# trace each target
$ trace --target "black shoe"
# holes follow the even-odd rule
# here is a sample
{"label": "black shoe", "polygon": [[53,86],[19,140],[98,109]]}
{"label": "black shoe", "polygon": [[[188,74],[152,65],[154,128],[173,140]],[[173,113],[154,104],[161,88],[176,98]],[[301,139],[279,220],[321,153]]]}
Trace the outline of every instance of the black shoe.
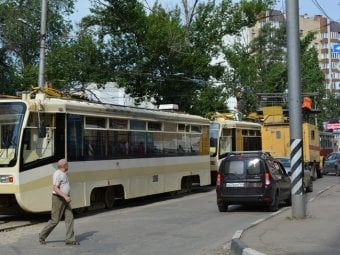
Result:
{"label": "black shoe", "polygon": [[46,243],[47,242],[43,239],[39,238],[39,242],[41,245],[45,245]]}
{"label": "black shoe", "polygon": [[65,245],[79,245],[81,244],[77,241],[67,241],[66,240]]}

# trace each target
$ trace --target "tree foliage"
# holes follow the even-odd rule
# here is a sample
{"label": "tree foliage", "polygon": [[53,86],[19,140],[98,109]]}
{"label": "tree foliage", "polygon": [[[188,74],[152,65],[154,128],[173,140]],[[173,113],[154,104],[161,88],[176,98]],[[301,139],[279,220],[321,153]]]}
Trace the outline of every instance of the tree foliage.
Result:
{"label": "tree foliage", "polygon": [[[228,61],[232,75],[228,74],[225,78],[228,90],[237,95],[241,91],[242,95],[241,110],[246,114],[257,110],[258,103],[256,93],[284,93],[288,88],[288,68],[286,47],[287,43],[284,24],[277,29],[270,24],[266,24],[260,31],[259,35],[248,45],[235,44],[226,48],[224,52]],[[324,82],[324,75],[320,68],[316,49],[310,46],[315,34],[311,33],[301,39],[300,45],[301,61],[301,87],[303,93],[317,92],[319,96],[314,98],[317,102],[318,107],[322,107],[322,99],[325,95]]]}
{"label": "tree foliage", "polygon": [[223,0],[218,6],[214,1],[200,2],[196,1],[191,12],[186,12],[186,22],[182,22],[181,10],[178,6],[173,10],[168,11],[156,2],[149,12],[146,12],[142,4],[135,0],[120,1],[112,0],[99,0],[92,10],[92,15],[83,19],[82,26],[86,28],[98,27],[98,36],[107,44],[107,56],[112,75],[111,79],[117,81],[122,86],[126,88],[128,93],[135,97],[142,98],[146,96],[154,98],[158,104],[165,103],[176,103],[180,104],[181,109],[190,112],[198,111],[193,107],[199,107],[196,101],[200,99],[201,92],[211,85],[211,78],[220,78],[224,71],[224,67],[217,65],[211,65],[212,58],[217,55],[222,45],[222,39],[225,34],[237,34],[241,27],[253,25],[257,14],[266,7],[263,3],[268,1],[243,1],[238,5],[234,5],[230,0]]}
{"label": "tree foliage", "polygon": [[[226,110],[226,99],[231,96],[244,96],[240,105],[245,113],[255,109],[257,92],[280,92],[287,88],[287,74],[285,45],[286,41],[284,27],[276,29],[266,25],[256,40],[248,47],[238,44],[226,49],[223,41],[226,35],[238,35],[243,27],[254,25],[257,20],[258,14],[272,4],[273,0],[243,0],[236,4],[229,0],[216,1],[212,0],[205,1],[193,0],[190,7],[188,0],[182,0],[182,7],[178,6],[168,11],[157,2],[150,8],[146,8],[144,1],[130,0],[92,0],[91,14],[83,19],[78,30],[72,30],[72,24],[67,18],[74,10],[74,0],[57,0],[48,2],[48,18],[46,40],[47,51],[46,62],[46,80],[58,89],[78,88],[92,82],[102,85],[109,81],[115,81],[132,96],[140,99],[153,98],[157,104],[168,103],[176,103],[180,105],[180,109],[192,113],[203,115],[211,111]],[[41,0],[0,0],[0,89],[2,93],[14,93],[19,90],[27,89],[36,84],[38,75],[41,5]],[[304,92],[318,91],[321,99],[325,94],[322,85],[324,76],[318,67],[316,50],[309,47],[312,36],[308,36],[301,41],[302,87]],[[212,60],[220,57],[222,51],[229,63],[229,69],[219,63],[212,64]],[[213,81],[222,81],[227,85],[222,87],[216,86]]]}
{"label": "tree foliage", "polygon": [[334,93],[326,92],[325,100],[323,100],[323,105],[322,103],[323,108],[320,109],[322,110],[321,113],[320,123],[321,125],[323,121],[332,120],[338,120],[340,115],[340,97],[335,95]]}
{"label": "tree foliage", "polygon": [[49,53],[47,57],[47,66],[46,71],[49,83],[50,83],[56,88],[61,90],[78,88],[83,90],[86,83],[93,82],[99,84],[103,84],[108,81],[109,71],[107,70],[107,66],[103,60],[104,52],[103,46],[98,42],[94,38],[91,34],[81,34],[83,35],[78,35],[77,40],[69,40],[65,42],[58,42],[52,45]]}
{"label": "tree foliage", "polygon": [[[39,58],[40,33],[41,7],[41,0],[0,0],[0,43],[2,46],[3,53],[10,61],[11,68],[13,73],[10,86],[7,80],[0,84],[0,89],[6,91],[13,93],[16,91],[24,90],[33,86],[37,83]],[[64,16],[72,13],[74,6],[74,0],[55,0],[48,3],[48,18],[47,33],[45,36],[47,48],[48,50],[51,43],[59,40],[64,37],[67,37],[72,28],[71,23],[66,21]],[[8,91],[8,86],[12,89]]]}

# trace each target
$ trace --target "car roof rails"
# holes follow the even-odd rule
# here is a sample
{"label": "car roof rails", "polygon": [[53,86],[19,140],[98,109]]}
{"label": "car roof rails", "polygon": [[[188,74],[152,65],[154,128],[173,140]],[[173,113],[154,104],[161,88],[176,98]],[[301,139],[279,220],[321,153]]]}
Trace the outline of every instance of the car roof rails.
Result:
{"label": "car roof rails", "polygon": [[238,156],[243,155],[241,156],[246,156],[251,157],[249,156],[254,156],[254,155],[266,158],[273,158],[269,151],[232,151],[227,153],[226,157],[234,156]]}

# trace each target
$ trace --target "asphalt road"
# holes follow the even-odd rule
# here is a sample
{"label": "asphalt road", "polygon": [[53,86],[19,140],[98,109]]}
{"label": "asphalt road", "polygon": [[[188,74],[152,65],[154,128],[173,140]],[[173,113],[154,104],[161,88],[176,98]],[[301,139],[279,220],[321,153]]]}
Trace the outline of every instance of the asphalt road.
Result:
{"label": "asphalt road", "polygon": [[[244,229],[251,224],[259,219],[266,217],[271,212],[267,212],[261,208],[247,208],[239,206],[232,206],[230,211],[226,213],[217,212],[215,190],[211,188],[202,188],[193,194],[172,198],[166,197],[154,199],[142,199],[139,203],[107,211],[91,213],[76,219],[75,224],[76,237],[82,245],[75,247],[64,246],[65,225],[61,222],[47,240],[47,244],[42,246],[37,243],[37,235],[45,223],[35,225],[7,232],[2,232],[0,240],[1,249],[0,254],[23,254],[27,255],[40,254],[48,255],[53,254],[101,254],[148,255],[152,254],[173,255],[183,254],[188,255],[217,255],[226,254],[226,250],[235,232],[240,229]],[[307,195],[311,196],[335,179],[330,176],[317,180],[314,184],[314,192]]]}

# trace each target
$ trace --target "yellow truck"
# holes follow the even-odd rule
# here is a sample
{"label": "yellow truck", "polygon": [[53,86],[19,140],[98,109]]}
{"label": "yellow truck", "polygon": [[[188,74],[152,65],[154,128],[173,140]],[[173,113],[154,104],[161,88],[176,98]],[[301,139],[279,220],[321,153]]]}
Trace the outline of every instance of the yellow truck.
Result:
{"label": "yellow truck", "polygon": [[[271,153],[273,157],[290,157],[290,130],[288,117],[283,114],[282,106],[269,106],[267,107],[263,107],[263,125],[261,129],[262,143],[262,149]],[[314,125],[303,121],[302,127],[303,151],[303,158],[304,168],[311,171],[311,175],[314,180],[318,177],[321,177],[320,166],[320,134],[318,128]]]}

